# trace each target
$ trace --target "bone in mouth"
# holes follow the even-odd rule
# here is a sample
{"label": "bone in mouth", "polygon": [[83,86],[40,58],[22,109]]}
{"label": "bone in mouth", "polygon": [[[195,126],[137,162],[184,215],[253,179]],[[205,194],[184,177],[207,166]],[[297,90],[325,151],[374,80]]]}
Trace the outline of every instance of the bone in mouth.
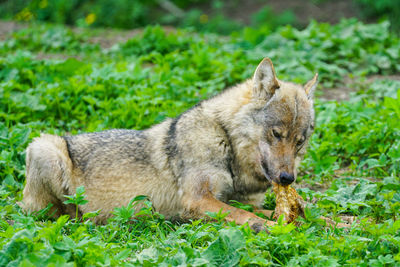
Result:
{"label": "bone in mouth", "polygon": [[289,223],[294,221],[299,215],[304,217],[304,213],[305,203],[302,197],[298,194],[296,190],[288,185],[281,185],[273,182],[273,190],[276,196],[276,206],[275,210],[274,219],[278,219],[281,214],[284,214],[285,220]]}

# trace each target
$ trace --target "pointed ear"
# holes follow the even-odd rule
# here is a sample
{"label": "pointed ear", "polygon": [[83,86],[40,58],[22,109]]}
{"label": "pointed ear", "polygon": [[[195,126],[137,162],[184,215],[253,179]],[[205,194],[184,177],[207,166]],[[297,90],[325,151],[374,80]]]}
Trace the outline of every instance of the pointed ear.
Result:
{"label": "pointed ear", "polygon": [[314,92],[318,84],[318,73],[316,73],[314,77],[304,85],[304,89],[309,99],[313,98]]}
{"label": "pointed ear", "polygon": [[275,92],[276,89],[279,88],[279,84],[277,80],[274,68],[272,62],[269,58],[264,58],[258,66],[254,74],[253,79],[253,94],[256,98],[265,99],[270,99]]}

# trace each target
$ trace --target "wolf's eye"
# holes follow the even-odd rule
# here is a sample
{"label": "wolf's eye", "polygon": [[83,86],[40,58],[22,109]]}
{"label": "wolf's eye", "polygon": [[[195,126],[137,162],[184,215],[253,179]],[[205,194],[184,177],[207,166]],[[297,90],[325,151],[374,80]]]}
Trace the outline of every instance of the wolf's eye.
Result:
{"label": "wolf's eye", "polygon": [[273,136],[278,139],[280,139],[282,136],[279,132],[274,129],[272,131]]}
{"label": "wolf's eye", "polygon": [[305,140],[304,136],[303,138],[300,139],[296,144],[297,147],[299,147],[303,145]]}
{"label": "wolf's eye", "polygon": [[298,141],[296,145],[298,147],[300,147],[303,143],[303,141]]}

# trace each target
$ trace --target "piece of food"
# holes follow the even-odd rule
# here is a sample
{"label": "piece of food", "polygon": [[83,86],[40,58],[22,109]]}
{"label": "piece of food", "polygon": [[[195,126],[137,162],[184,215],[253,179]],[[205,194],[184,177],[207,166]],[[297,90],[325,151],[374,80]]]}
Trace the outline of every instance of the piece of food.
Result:
{"label": "piece of food", "polygon": [[299,196],[296,190],[288,185],[280,185],[276,183],[273,183],[273,190],[276,196],[276,206],[275,210],[274,219],[278,219],[281,214],[284,214],[285,219],[288,223],[292,222],[299,216],[304,216],[304,211],[305,203],[301,196]]}

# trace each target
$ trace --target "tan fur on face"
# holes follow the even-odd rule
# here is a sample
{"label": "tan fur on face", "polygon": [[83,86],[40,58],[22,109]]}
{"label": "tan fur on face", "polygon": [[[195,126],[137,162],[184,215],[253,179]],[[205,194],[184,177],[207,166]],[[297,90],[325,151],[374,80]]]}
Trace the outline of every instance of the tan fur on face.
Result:
{"label": "tan fur on face", "polygon": [[281,87],[275,93],[273,97],[269,100],[270,112],[281,115],[276,120],[277,125],[271,128],[281,136],[282,140],[277,141],[271,131],[264,134],[264,142],[268,143],[269,149],[269,156],[263,160],[268,161],[269,171],[272,180],[279,182],[280,173],[285,172],[296,176],[296,158],[301,155],[298,150],[297,144],[299,140],[307,140],[311,131],[310,126],[313,122],[314,118],[313,103],[309,98],[305,90],[301,86],[287,82],[279,81]]}

